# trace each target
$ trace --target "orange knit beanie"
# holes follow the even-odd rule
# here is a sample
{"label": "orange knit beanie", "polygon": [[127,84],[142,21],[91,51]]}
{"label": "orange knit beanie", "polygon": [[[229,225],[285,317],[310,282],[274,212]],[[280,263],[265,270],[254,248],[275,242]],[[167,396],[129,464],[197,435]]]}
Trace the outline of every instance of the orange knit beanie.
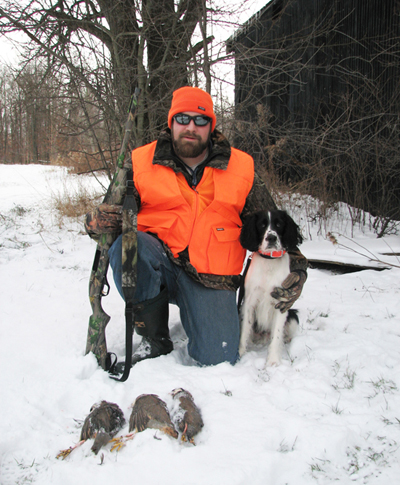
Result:
{"label": "orange knit beanie", "polygon": [[216,123],[216,117],[213,110],[213,102],[211,96],[200,88],[185,86],[174,91],[170,110],[168,116],[168,125],[171,129],[172,120],[173,116],[179,113],[188,112],[195,112],[209,117],[212,121],[212,126],[211,131],[214,131]]}

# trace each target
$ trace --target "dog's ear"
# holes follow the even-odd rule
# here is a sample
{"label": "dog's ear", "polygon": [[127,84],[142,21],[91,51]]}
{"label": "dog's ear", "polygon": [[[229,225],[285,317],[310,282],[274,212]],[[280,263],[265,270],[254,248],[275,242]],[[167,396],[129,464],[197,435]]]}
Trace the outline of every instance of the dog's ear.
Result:
{"label": "dog's ear", "polygon": [[289,215],[285,212],[285,227],[283,235],[283,240],[282,242],[284,247],[288,249],[294,249],[300,245],[301,245],[303,241],[303,237],[301,233],[300,228]]}
{"label": "dog's ear", "polygon": [[260,243],[257,225],[258,217],[258,213],[253,213],[246,217],[243,225],[241,231],[240,238],[240,242],[243,247],[244,248],[250,251],[257,251]]}

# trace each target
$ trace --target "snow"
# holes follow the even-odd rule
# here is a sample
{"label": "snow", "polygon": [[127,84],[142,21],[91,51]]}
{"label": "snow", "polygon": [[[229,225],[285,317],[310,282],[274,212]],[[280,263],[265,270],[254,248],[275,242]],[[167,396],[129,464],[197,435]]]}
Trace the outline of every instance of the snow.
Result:
{"label": "snow", "polygon": [[[1,325],[0,484],[5,485],[30,483],[41,484],[132,484],[251,485],[348,484],[374,484],[399,483],[400,433],[400,264],[397,256],[385,256],[381,253],[400,252],[400,237],[394,234],[378,240],[368,227],[350,226],[348,209],[340,205],[325,224],[310,218],[311,205],[306,199],[288,200],[287,206],[302,227],[306,238],[301,250],[309,258],[343,261],[366,265],[394,265],[382,271],[369,270],[341,275],[312,268],[298,304],[300,322],[299,332],[285,351],[282,366],[264,369],[268,349],[255,347],[234,366],[225,363],[209,367],[198,367],[188,358],[184,333],[180,324],[176,307],[171,306],[170,328],[175,350],[169,355],[140,363],[133,368],[127,383],[112,381],[98,365],[93,355],[84,355],[89,314],[88,283],[96,245],[85,235],[81,220],[61,219],[53,207],[54,196],[82,184],[98,192],[98,183],[92,178],[69,175],[63,168],[37,165],[0,165],[0,219]],[[131,405],[139,394],[155,393],[173,410],[171,391],[178,387],[189,389],[203,414],[204,428],[196,439],[196,446],[181,443],[152,429],[139,433],[118,452],[111,452],[109,444],[96,457],[90,450],[92,442],[85,443],[64,460],[55,459],[58,452],[79,442],[80,427],[93,404],[103,399],[118,403],[128,420]],[[103,299],[103,308],[112,317],[107,329],[108,349],[124,357],[124,307],[113,284],[110,295]],[[330,243],[327,231],[336,235],[340,245]],[[373,264],[356,250],[378,261]]]}

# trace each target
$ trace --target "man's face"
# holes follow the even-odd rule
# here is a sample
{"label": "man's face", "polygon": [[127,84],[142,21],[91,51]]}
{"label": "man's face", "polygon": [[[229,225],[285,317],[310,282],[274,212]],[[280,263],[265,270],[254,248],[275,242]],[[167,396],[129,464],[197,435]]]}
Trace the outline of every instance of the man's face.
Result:
{"label": "man's face", "polygon": [[[188,125],[181,125],[174,120],[173,120],[171,128],[173,146],[176,154],[182,158],[194,158],[198,157],[205,152],[208,147],[209,143],[211,128],[211,121],[205,126],[196,126],[192,119]],[[191,116],[196,116],[200,114],[196,112],[183,112]]]}

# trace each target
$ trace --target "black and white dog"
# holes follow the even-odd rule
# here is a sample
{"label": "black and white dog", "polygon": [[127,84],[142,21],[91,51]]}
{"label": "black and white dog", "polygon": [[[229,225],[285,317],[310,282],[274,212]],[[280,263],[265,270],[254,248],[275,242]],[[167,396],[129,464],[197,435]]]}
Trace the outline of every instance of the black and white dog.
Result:
{"label": "black and white dog", "polygon": [[241,232],[240,240],[243,247],[253,253],[250,265],[245,276],[243,301],[240,309],[241,327],[241,333],[239,351],[241,357],[246,351],[248,342],[256,336],[270,336],[271,340],[268,353],[267,365],[280,365],[281,357],[284,342],[290,341],[297,329],[298,323],[297,310],[290,310],[283,313],[274,306],[279,302],[270,295],[275,287],[280,287],[283,282],[290,272],[288,250],[296,248],[303,240],[299,227],[285,211],[275,210],[270,212],[262,211],[252,214],[246,219]]}

